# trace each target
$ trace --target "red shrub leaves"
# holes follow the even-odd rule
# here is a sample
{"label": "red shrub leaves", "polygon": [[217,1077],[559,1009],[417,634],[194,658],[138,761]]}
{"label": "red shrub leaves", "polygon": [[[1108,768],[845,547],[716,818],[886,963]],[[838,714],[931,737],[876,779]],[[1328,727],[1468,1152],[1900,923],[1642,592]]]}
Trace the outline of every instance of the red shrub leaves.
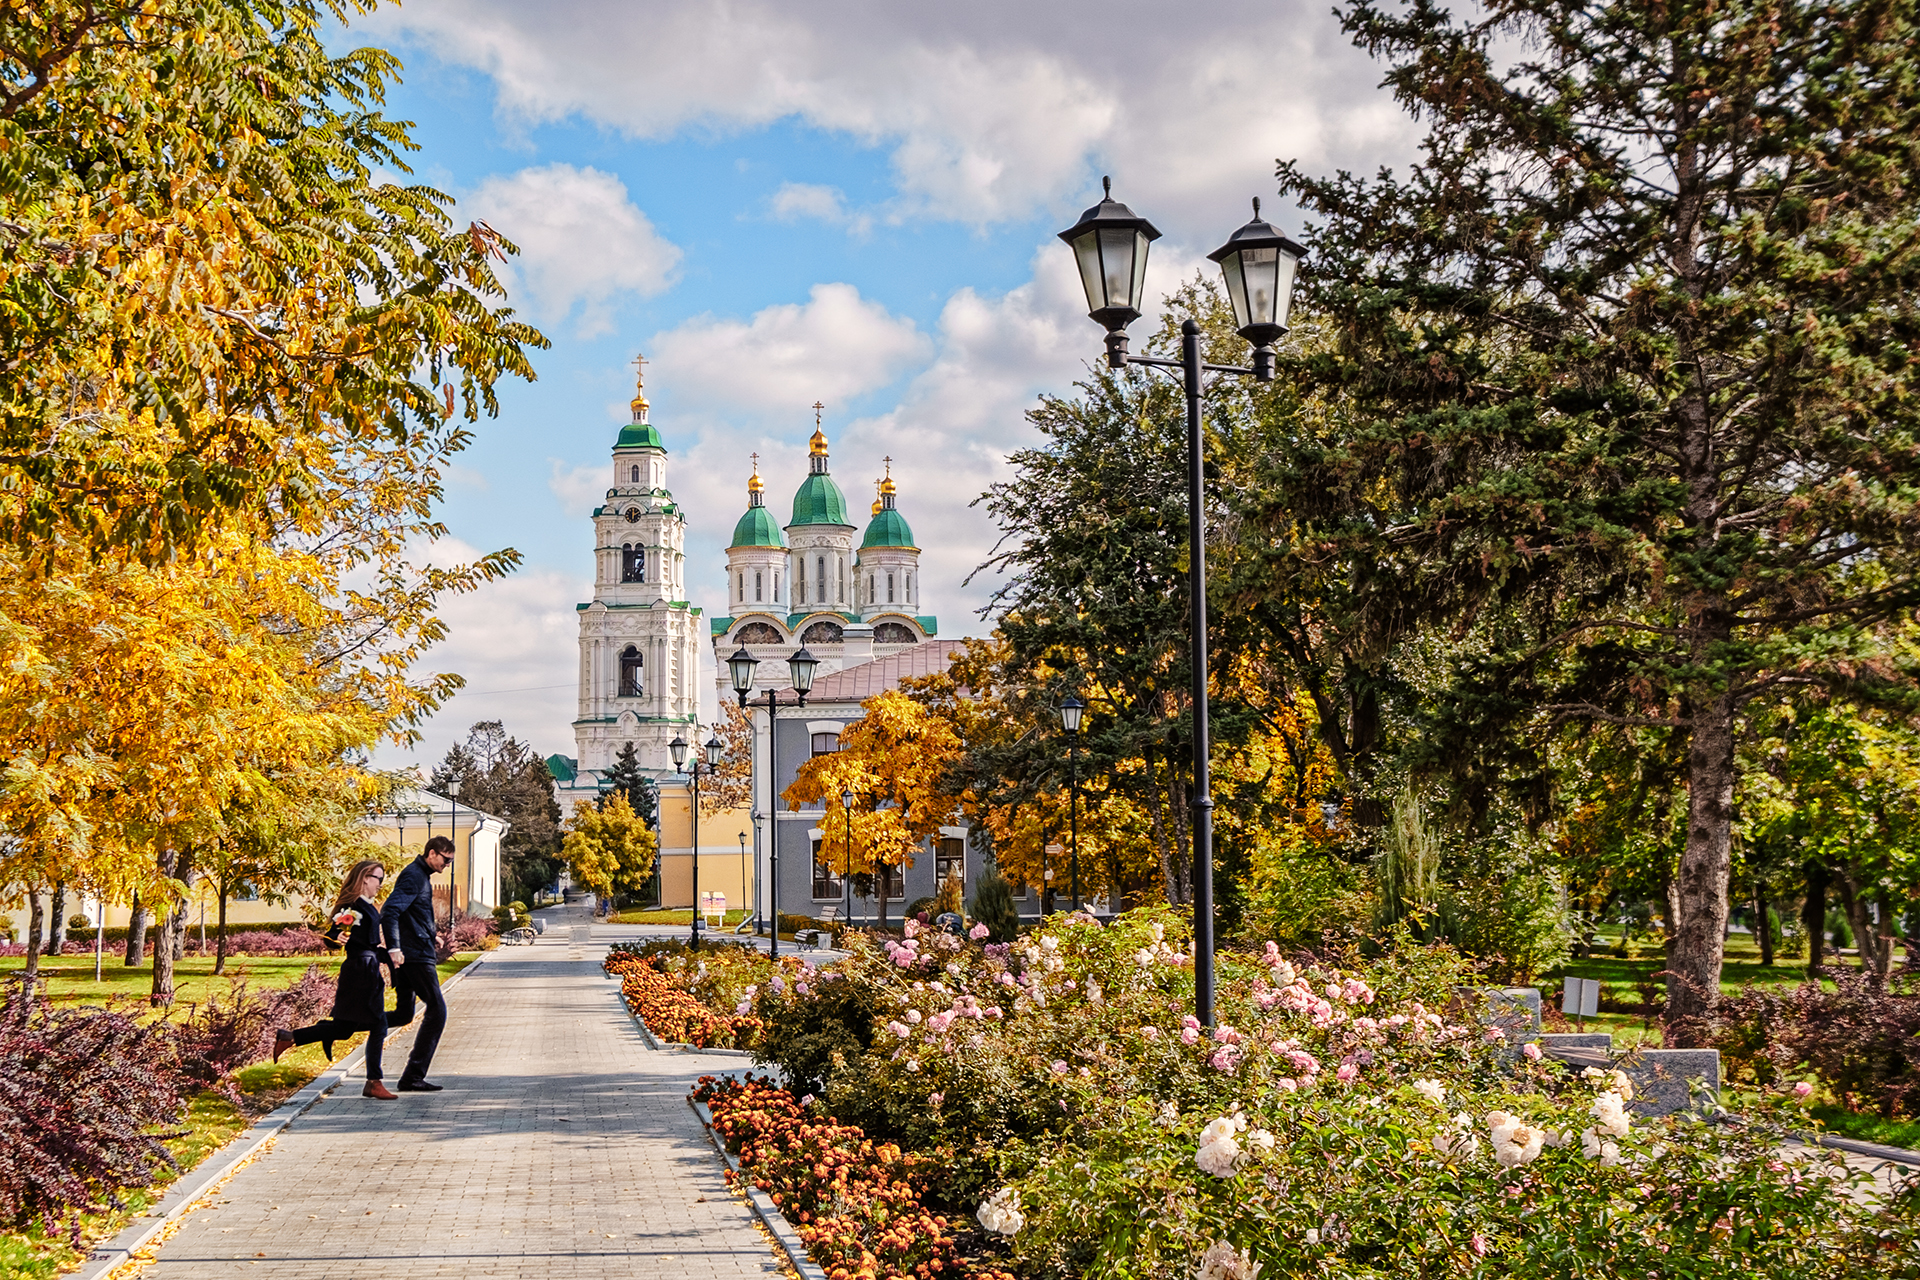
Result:
{"label": "red shrub leaves", "polygon": [[858,1127],[809,1119],[790,1093],[763,1079],[734,1080],[703,1077],[692,1095],[714,1115],[714,1129],[757,1188],[764,1190],[796,1227],[813,1260],[827,1270],[830,1280],[1013,1280],[1005,1271],[977,1265],[957,1252],[956,1237],[960,1225],[928,1210],[923,1201],[925,1174],[935,1161],[888,1143],[874,1144]]}

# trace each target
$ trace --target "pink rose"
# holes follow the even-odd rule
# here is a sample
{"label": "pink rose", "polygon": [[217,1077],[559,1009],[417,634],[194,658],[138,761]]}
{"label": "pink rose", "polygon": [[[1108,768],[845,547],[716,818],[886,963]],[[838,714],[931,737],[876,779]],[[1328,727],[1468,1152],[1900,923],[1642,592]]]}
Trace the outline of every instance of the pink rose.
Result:
{"label": "pink rose", "polygon": [[1055,1061],[1051,1067],[1052,1073],[1056,1076],[1064,1076],[1068,1074],[1068,1065],[1063,1061]]}
{"label": "pink rose", "polygon": [[1195,1027],[1190,1026],[1182,1028],[1181,1035],[1182,1042],[1189,1045],[1197,1044],[1200,1039],[1200,1033]]}
{"label": "pink rose", "polygon": [[1142,1026],[1140,1033],[1145,1039],[1154,1040],[1158,1038],[1159,1033],[1159,1029],[1151,1024]]}
{"label": "pink rose", "polygon": [[1793,1091],[1796,1098],[1804,1099],[1810,1096],[1813,1091],[1813,1086],[1808,1082],[1802,1081],[1795,1084]]}
{"label": "pink rose", "polygon": [[1542,1056],[1541,1050],[1537,1043],[1529,1043],[1523,1046],[1522,1051],[1523,1055],[1531,1061],[1539,1061]]}
{"label": "pink rose", "polygon": [[978,941],[987,938],[990,934],[988,927],[980,923],[976,923],[969,931],[968,937],[973,940]]}
{"label": "pink rose", "polygon": [[1489,1246],[1485,1236],[1477,1232],[1471,1236],[1468,1247],[1473,1254],[1478,1257],[1485,1257],[1488,1252]]}
{"label": "pink rose", "polygon": [[1359,1074],[1359,1068],[1355,1063],[1348,1061],[1342,1063],[1336,1072],[1336,1080],[1342,1084],[1348,1084]]}

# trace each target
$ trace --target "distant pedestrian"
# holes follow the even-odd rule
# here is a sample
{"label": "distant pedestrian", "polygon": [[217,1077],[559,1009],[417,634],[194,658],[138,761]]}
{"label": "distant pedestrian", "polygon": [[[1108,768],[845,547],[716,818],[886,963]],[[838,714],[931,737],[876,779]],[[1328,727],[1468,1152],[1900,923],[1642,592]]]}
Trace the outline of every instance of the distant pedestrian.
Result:
{"label": "distant pedestrian", "polygon": [[378,861],[366,860],[355,863],[347,875],[323,935],[330,946],[340,946],[345,952],[336,985],[336,994],[330,1017],[303,1028],[275,1030],[274,1062],[293,1046],[318,1042],[331,1062],[334,1042],[362,1031],[368,1032],[365,1057],[366,1079],[363,1096],[392,1101],[397,1096],[383,1085],[382,1049],[388,1031],[382,966],[390,964],[387,950],[380,942],[380,909],[375,901],[387,873]]}
{"label": "distant pedestrian", "polygon": [[395,1026],[407,1025],[414,1017],[416,999],[425,1009],[410,1056],[396,1086],[400,1092],[438,1092],[443,1086],[427,1082],[426,1075],[446,1022],[446,1005],[439,985],[437,929],[433,903],[431,876],[447,868],[452,860],[455,845],[444,835],[430,838],[421,855],[401,870],[380,914],[393,967],[396,1001],[392,1022]]}

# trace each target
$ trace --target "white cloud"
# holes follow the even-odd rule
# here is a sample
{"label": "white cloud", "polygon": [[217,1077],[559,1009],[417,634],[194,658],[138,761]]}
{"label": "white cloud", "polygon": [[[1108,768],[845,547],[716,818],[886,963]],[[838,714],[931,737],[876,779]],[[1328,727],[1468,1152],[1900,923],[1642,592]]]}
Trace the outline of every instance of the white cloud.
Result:
{"label": "white cloud", "polygon": [[558,458],[549,458],[550,472],[549,487],[569,518],[587,519],[604,498],[610,478],[609,464],[603,462],[581,465],[571,465]]}
{"label": "white cloud", "polygon": [[559,324],[578,311],[577,334],[585,339],[612,330],[614,301],[624,294],[649,296],[671,285],[682,251],[658,235],[648,217],[630,201],[625,185],[613,174],[557,163],[487,178],[461,202],[462,214],[487,221],[522,251],[501,268],[513,305],[527,309],[540,323]]}
{"label": "white cloud", "polygon": [[[572,724],[578,693],[571,683],[578,666],[576,603],[590,598],[591,587],[587,576],[526,567],[466,595],[443,597],[436,611],[448,626],[448,637],[424,656],[415,673],[455,672],[465,677],[467,684],[422,727],[423,743],[409,752],[390,748],[382,753],[381,763],[392,767],[412,761],[430,769],[475,721],[501,719],[509,732],[534,746],[541,754],[572,753]],[[472,560],[481,552],[454,538],[433,545],[430,560],[443,565]],[[590,572],[590,556],[582,554],[580,565]]]}
{"label": "white cloud", "polygon": [[503,114],[531,124],[576,116],[641,137],[664,138],[690,126],[749,128],[792,117],[890,149],[899,190],[892,216],[928,214],[983,224],[1082,205],[1101,167],[1114,172],[1118,194],[1176,235],[1223,240],[1247,196],[1271,192],[1273,159],[1296,156],[1313,167],[1364,171],[1404,147],[1412,128],[1377,87],[1381,72],[1342,35],[1320,0],[1209,0],[1174,11],[1148,0],[1114,0],[1099,7],[988,0],[962,5],[905,5],[886,0],[827,0],[801,7],[760,0],[553,0],[533,7],[510,0],[410,0],[367,21],[371,29],[412,35],[444,58],[491,74]]}
{"label": "white cloud", "polygon": [[882,305],[862,298],[857,289],[845,283],[816,284],[806,304],[780,304],[763,309],[746,321],[703,315],[653,337],[646,346],[661,386],[672,385],[676,400],[699,406],[795,411],[817,400],[833,403],[885,385],[914,363],[928,357],[929,344],[910,319],[894,316]]}
{"label": "white cloud", "polygon": [[787,182],[778,189],[770,201],[770,209],[774,217],[783,221],[796,221],[803,218],[811,218],[833,226],[845,227],[853,236],[864,236],[870,232],[873,220],[870,214],[851,212],[846,206],[843,193],[837,187],[815,184]]}

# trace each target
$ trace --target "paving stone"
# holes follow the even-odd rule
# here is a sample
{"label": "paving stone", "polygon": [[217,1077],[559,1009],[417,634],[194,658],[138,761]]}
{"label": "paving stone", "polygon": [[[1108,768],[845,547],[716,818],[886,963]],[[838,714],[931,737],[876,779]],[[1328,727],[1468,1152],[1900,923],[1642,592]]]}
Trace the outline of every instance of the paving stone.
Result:
{"label": "paving stone", "polygon": [[[192,1212],[143,1274],[151,1280],[200,1280],[243,1275],[261,1280],[354,1280],[386,1272],[418,1280],[499,1275],[581,1280],[680,1276],[765,1277],[780,1270],[748,1207],[726,1189],[723,1168],[684,1099],[697,1076],[738,1067],[739,1059],[647,1051],[598,966],[584,909],[530,946],[500,949],[449,994],[450,1018],[430,1078],[446,1090],[383,1102],[362,1098],[357,1075],[295,1122],[265,1156],[236,1175],[213,1206]],[[393,1079],[411,1044],[411,1031],[401,1030],[386,1047]]]}

